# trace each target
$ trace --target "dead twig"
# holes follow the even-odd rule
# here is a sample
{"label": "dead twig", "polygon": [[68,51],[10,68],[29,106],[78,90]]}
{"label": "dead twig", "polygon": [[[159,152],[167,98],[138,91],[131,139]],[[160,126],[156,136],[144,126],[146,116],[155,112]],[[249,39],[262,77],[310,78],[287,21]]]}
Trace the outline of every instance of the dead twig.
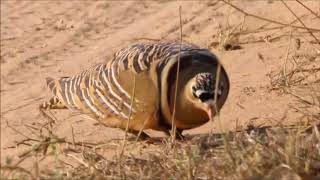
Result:
{"label": "dead twig", "polygon": [[[283,76],[285,77],[287,73],[286,74],[287,70],[287,61],[289,56],[290,46],[291,46],[292,32],[293,31],[291,27],[290,31],[289,42],[287,47],[286,54],[283,67]],[[285,84],[288,88],[289,85],[287,79],[288,78],[284,78],[285,82]]]}
{"label": "dead twig", "polygon": [[24,108],[28,106],[33,105],[33,103],[35,103],[40,102],[38,101],[44,98],[42,97],[38,97],[40,98],[36,98],[30,101],[16,107],[8,109],[9,110],[2,111],[2,116],[5,114],[10,113],[8,112],[14,111],[19,109]]}
{"label": "dead twig", "polygon": [[296,2],[297,2],[301,5],[308,10],[314,15],[318,18],[320,19],[320,16],[315,12],[308,7],[299,0],[296,0]]}
{"label": "dead twig", "polygon": [[176,112],[176,104],[178,89],[179,80],[180,62],[181,51],[182,41],[182,16],[181,14],[182,8],[183,7],[179,6],[179,14],[180,32],[180,42],[178,58],[177,65],[176,80],[175,85],[174,100],[172,116],[171,120],[172,124],[171,134],[172,138],[172,140],[171,142],[173,146],[175,144],[176,134],[175,116]]}
{"label": "dead twig", "polygon": [[24,168],[18,166],[14,166],[4,165],[6,166],[1,166],[1,170],[7,170],[14,171],[18,171],[28,174],[32,180],[33,180],[37,179],[32,175],[32,173]]}
{"label": "dead twig", "polygon": [[[220,0],[229,5],[240,12],[248,16],[252,17],[265,21],[285,26],[290,26],[290,24],[285,23],[270,19],[258,16],[247,12],[231,3],[225,0]],[[303,27],[301,26],[291,25],[292,27],[300,29],[306,29],[319,32],[320,30],[320,29],[312,28]]]}
{"label": "dead twig", "polygon": [[133,83],[132,96],[131,100],[129,113],[127,122],[126,126],[125,133],[123,140],[123,143],[119,158],[121,159],[123,155],[125,146],[126,146],[127,139],[130,123],[131,118],[132,114],[132,110],[135,97],[136,89],[136,75],[134,75],[133,78]]}
{"label": "dead twig", "polygon": [[318,43],[319,45],[320,43],[320,42],[312,32],[310,29],[311,28],[306,27],[306,26],[302,21],[296,14],[297,13],[294,13],[290,7],[282,0],[281,1],[286,7],[298,20],[303,26],[310,34]]}
{"label": "dead twig", "polygon": [[[267,23],[253,30],[249,30],[235,33],[235,35],[242,33],[240,34],[244,35],[254,33],[260,33],[258,32],[268,31],[272,30],[281,29],[285,27],[287,27],[282,25],[274,27],[271,27],[267,28],[269,27],[265,27],[271,23],[269,22],[267,22]],[[289,23],[289,26],[293,24],[297,21],[299,20],[297,19],[294,20]],[[300,19],[304,17],[305,16],[307,15],[305,14],[304,14],[299,17]]]}
{"label": "dead twig", "polygon": [[8,127],[14,131],[18,134],[19,134],[27,139],[34,141],[39,141],[37,139],[31,138],[28,136],[19,131],[15,128],[10,125],[7,119],[6,120],[7,127]]}
{"label": "dead twig", "polygon": [[68,154],[66,155],[74,159],[81,164],[88,168],[89,166],[89,165],[79,158],[72,154]]}
{"label": "dead twig", "polygon": [[151,41],[157,41],[155,42],[160,41],[162,40],[160,39],[150,38],[144,37],[140,37],[142,38],[133,38],[134,41],[144,40]]}
{"label": "dead twig", "polygon": [[28,138],[26,139],[24,139],[20,141],[15,141],[15,145],[11,146],[5,147],[5,149],[14,148],[18,147],[20,145],[32,146],[33,145],[27,142],[31,141],[36,142],[41,142],[38,140],[36,140]]}
{"label": "dead twig", "polygon": [[132,95],[130,105],[129,113],[127,122],[124,136],[122,146],[118,159],[119,163],[118,166],[119,170],[119,174],[122,174],[122,168],[123,164],[124,150],[127,144],[127,139],[130,123],[131,118],[132,114],[132,110],[134,103],[135,99],[136,87],[136,74],[134,74],[133,79],[133,84]]}
{"label": "dead twig", "polygon": [[289,90],[286,91],[286,92],[298,99],[303,102],[308,104],[309,105],[314,105],[314,103],[313,103],[298,95]]}
{"label": "dead twig", "polygon": [[72,124],[71,126],[72,138],[72,142],[75,149],[76,144],[75,146],[75,142],[74,131]]}

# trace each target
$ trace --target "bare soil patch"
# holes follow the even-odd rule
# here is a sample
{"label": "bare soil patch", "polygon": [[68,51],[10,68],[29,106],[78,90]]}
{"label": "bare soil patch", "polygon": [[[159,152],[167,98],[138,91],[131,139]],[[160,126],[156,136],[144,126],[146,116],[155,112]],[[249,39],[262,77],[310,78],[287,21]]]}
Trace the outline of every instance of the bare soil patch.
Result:
{"label": "bare soil patch", "polygon": [[[237,179],[282,177],[296,179],[320,178],[320,137],[319,133],[320,113],[320,2],[316,1],[240,1],[190,1],[182,2],[160,1],[110,1],[26,1],[4,0],[1,4],[1,137],[1,178],[58,178],[75,178],[82,179],[107,177],[124,179],[149,178],[155,177],[161,179],[175,178],[194,179]],[[226,104],[215,121],[185,132],[186,140],[172,144],[165,138],[159,138],[150,142],[129,140],[123,155],[119,156],[122,146],[123,131],[98,125],[93,121],[67,111],[52,111],[57,120],[52,124],[38,112],[38,105],[50,96],[45,86],[45,76],[58,77],[74,74],[97,63],[110,60],[114,52],[124,46],[138,42],[165,40],[180,40],[179,6],[182,7],[183,40],[211,49],[223,62],[231,80],[231,90]],[[224,135],[220,132],[231,132]]]}

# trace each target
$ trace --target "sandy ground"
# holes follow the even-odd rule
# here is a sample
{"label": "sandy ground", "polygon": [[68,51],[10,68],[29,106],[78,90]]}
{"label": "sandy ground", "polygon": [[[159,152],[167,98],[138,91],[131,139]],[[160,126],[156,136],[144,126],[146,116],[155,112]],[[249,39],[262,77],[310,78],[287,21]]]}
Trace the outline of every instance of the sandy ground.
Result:
{"label": "sandy ground", "polygon": [[[295,99],[289,95],[270,90],[270,74],[281,69],[286,56],[290,33],[290,28],[276,28],[272,30],[264,30],[260,32],[250,32],[261,28],[280,27],[271,23],[247,16],[243,22],[244,15],[222,2],[203,1],[172,2],[156,1],[148,2],[126,1],[115,2],[99,1],[25,1],[3,0],[1,6],[1,163],[8,156],[16,156],[21,152],[20,148],[6,148],[26,137],[36,137],[30,126],[45,122],[45,118],[39,114],[38,105],[48,98],[50,94],[45,86],[45,76],[57,77],[72,75],[99,62],[109,61],[115,51],[127,45],[148,39],[174,40],[179,39],[179,4],[182,8],[183,30],[183,39],[203,47],[207,47],[219,56],[231,78],[231,91],[227,102],[222,110],[220,119],[224,129],[233,129],[237,126],[244,126],[250,122],[259,125],[263,124],[290,123],[301,120],[301,114],[292,109],[290,105],[295,104]],[[81,141],[98,142],[116,138],[122,138],[123,134],[122,130],[95,125],[94,121],[70,114],[67,110],[53,112],[58,120],[53,131],[61,137],[71,138],[71,127],[73,127],[76,140]],[[237,6],[252,14],[286,23],[292,22],[296,19],[280,1],[233,1]],[[235,31],[239,31],[241,25],[244,33],[237,37],[238,44],[243,48],[238,50],[228,51],[219,49],[215,44],[218,40],[219,33],[226,34],[235,27]],[[287,3],[308,27],[320,29],[320,20],[302,6],[294,2]],[[313,53],[320,49],[314,39],[304,30],[293,29],[292,34],[301,40],[300,52]],[[217,132],[220,125],[216,122],[185,132],[190,134],[207,133],[212,129]],[[320,14],[320,1],[309,1],[304,4]],[[316,65],[320,64],[320,59],[317,55],[314,60]],[[295,20],[294,25],[301,26],[299,22]],[[319,38],[319,31],[313,33]]]}

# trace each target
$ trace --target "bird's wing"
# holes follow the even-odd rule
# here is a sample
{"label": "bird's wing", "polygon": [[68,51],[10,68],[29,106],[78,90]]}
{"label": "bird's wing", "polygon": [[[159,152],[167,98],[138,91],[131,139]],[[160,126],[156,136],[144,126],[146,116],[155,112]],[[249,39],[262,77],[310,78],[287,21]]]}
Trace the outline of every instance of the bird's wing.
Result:
{"label": "bird's wing", "polygon": [[47,83],[54,95],[58,97],[61,102],[70,109],[77,110],[96,119],[105,118],[111,116],[115,116],[122,119],[128,119],[130,112],[133,117],[138,112],[148,113],[152,113],[162,106],[160,101],[167,101],[167,81],[170,70],[174,65],[181,49],[181,54],[192,54],[193,51],[202,51],[198,47],[188,44],[182,44],[172,43],[140,44],[133,45],[123,49],[115,53],[113,59],[105,63],[97,65],[74,76],[61,78],[57,80],[51,79],[47,79]]}

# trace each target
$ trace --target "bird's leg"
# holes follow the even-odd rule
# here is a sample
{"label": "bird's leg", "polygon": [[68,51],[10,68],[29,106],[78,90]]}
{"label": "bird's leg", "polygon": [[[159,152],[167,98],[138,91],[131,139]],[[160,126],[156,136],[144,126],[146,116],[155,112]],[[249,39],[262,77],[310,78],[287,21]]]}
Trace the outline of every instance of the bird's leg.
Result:
{"label": "bird's leg", "polygon": [[175,135],[176,139],[180,140],[184,140],[184,136],[182,135],[183,129],[181,129],[177,128],[176,130],[176,134]]}
{"label": "bird's leg", "polygon": [[146,140],[151,138],[151,137],[142,131],[140,132],[141,131],[132,130],[128,130],[128,132],[133,134],[140,140]]}
{"label": "bird's leg", "polygon": [[[182,135],[183,129],[176,128],[175,137],[177,140],[184,140],[184,136]],[[172,135],[171,130],[170,130],[166,129],[168,130],[163,130],[163,131],[166,135],[170,137]]]}

